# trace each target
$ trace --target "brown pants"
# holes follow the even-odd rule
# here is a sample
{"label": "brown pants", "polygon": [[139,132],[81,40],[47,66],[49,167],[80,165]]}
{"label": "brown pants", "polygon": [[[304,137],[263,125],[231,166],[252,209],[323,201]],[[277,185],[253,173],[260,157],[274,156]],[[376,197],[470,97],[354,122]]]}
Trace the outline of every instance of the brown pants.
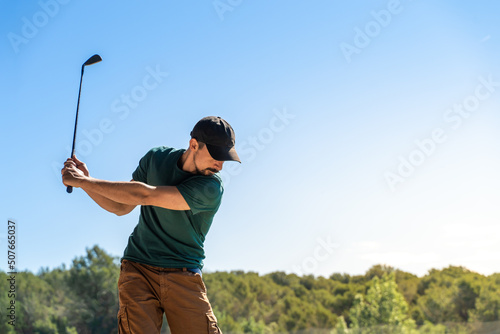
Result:
{"label": "brown pants", "polygon": [[118,283],[119,297],[118,327],[120,334],[147,334],[160,333],[164,311],[172,334],[189,334],[208,333],[222,334],[217,325],[217,320],[214,315],[206,293],[206,288],[200,274],[180,269],[159,268],[126,260],[122,260],[120,275]]}

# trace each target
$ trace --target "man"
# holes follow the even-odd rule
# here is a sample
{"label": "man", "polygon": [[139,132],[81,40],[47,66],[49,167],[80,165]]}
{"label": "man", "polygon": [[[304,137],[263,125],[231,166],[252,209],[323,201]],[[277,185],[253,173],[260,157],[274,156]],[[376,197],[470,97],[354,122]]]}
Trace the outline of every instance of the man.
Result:
{"label": "man", "polygon": [[141,159],[131,182],[111,182],[90,177],[86,165],[75,157],[67,160],[62,171],[63,183],[67,186],[80,187],[99,205],[107,211],[120,215],[130,213],[137,205],[141,205],[139,222],[130,237],[122,259],[118,285],[120,306],[118,314],[119,333],[160,333],[164,311],[172,334],[221,333],[206,294],[206,289],[201,277],[204,255],[204,241],[221,201],[223,186],[218,172],[223,168],[224,161],[240,161],[235,149],[235,136],[232,127],[220,117],[205,117],[198,122],[192,130],[188,150],[163,147],[153,148]]}

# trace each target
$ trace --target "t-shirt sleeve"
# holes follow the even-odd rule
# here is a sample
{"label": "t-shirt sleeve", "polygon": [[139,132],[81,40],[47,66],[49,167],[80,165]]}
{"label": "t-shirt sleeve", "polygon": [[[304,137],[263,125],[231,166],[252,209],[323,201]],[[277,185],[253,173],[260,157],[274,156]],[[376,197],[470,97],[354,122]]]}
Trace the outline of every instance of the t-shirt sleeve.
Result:
{"label": "t-shirt sleeve", "polygon": [[191,177],[177,186],[179,191],[189,206],[193,214],[196,214],[201,212],[216,211],[220,205],[223,192],[222,183],[213,177],[204,177],[200,176],[198,177]]}
{"label": "t-shirt sleeve", "polygon": [[134,181],[143,182],[143,183],[147,183],[147,173],[149,166],[151,162],[152,156],[154,152],[154,148],[153,150],[148,151],[144,157],[139,161],[139,164],[135,171],[132,173],[132,177]]}

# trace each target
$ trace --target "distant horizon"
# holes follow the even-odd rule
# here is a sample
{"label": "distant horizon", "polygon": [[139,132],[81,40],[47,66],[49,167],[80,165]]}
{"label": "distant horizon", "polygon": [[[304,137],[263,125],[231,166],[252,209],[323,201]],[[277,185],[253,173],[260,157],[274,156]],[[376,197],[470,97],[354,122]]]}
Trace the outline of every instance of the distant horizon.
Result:
{"label": "distant horizon", "polygon": [[[366,274],[370,269],[376,266],[387,266],[391,267],[394,271],[399,271],[411,274],[419,278],[429,275],[427,274],[432,270],[436,270],[441,271],[450,267],[463,268],[470,272],[478,274],[483,276],[488,277],[495,275],[500,274],[500,272],[495,272],[487,275],[487,274],[482,273],[471,270],[466,267],[459,265],[450,265],[439,268],[431,268],[423,275],[418,275],[409,271],[403,270],[397,267],[386,264],[378,263],[380,264],[375,264],[370,267],[366,269],[364,273],[359,273],[355,274],[344,272],[332,272],[329,276],[319,275],[313,275],[316,278],[323,277],[328,279],[331,275],[336,274],[346,274],[350,276],[362,276]],[[299,275],[293,272],[289,272],[280,270],[269,271],[264,273],[252,270],[235,269],[227,270],[212,270],[204,268],[202,273],[208,273],[225,272],[229,273],[234,272],[241,271],[245,273],[256,273],[260,276],[264,276],[272,273],[279,272],[284,272],[288,275],[289,274],[294,274],[300,277],[312,275],[311,274],[307,274]],[[36,272],[31,269],[27,268],[16,272],[29,272],[37,275],[43,270],[47,269],[50,271],[58,269],[62,269],[65,265],[66,270],[72,267],[72,263],[63,263],[58,266],[52,267],[40,267]],[[96,246],[105,251],[109,255],[118,260],[120,260],[122,256],[117,256],[110,254],[104,249],[98,245],[94,245],[86,249],[90,249]],[[83,253],[80,255],[75,255],[74,258],[84,256],[86,255]],[[0,268],[0,271],[5,272],[9,272],[4,270]]]}

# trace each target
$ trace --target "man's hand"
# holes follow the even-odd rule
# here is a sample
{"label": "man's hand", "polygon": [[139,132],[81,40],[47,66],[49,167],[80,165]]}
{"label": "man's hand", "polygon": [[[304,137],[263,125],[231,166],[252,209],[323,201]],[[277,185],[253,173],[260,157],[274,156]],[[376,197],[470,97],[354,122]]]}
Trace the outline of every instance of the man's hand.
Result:
{"label": "man's hand", "polygon": [[85,163],[76,158],[76,157],[77,156],[73,155],[72,159],[76,165],[77,168],[82,171],[85,176],[89,176],[89,171]]}
{"label": "man's hand", "polygon": [[85,164],[80,161],[74,157],[72,158],[68,158],[64,164],[64,168],[61,170],[62,176],[63,184],[67,186],[80,187],[83,180],[88,177],[88,170],[85,165]]}
{"label": "man's hand", "polygon": [[127,214],[135,208],[135,205],[129,205],[115,201],[102,194],[99,194],[84,186],[83,181],[92,179],[89,174],[86,164],[79,160],[73,154],[73,157],[66,160],[64,164],[64,168],[61,170],[63,183],[67,186],[80,187],[101,207],[107,211],[120,216]]}

